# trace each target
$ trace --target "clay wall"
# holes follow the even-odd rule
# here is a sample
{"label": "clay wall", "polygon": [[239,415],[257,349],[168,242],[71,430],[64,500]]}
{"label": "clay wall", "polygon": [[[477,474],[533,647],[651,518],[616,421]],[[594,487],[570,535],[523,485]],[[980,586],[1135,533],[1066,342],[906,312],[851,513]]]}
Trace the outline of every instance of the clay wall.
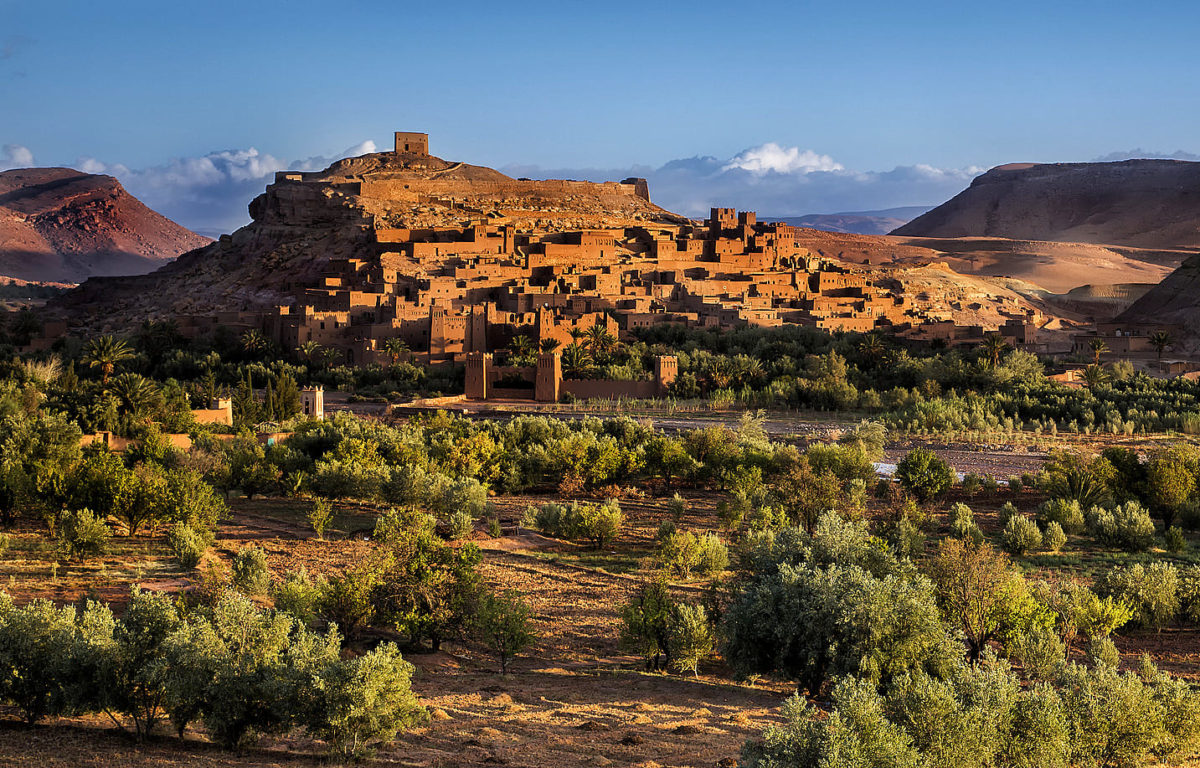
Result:
{"label": "clay wall", "polygon": [[644,198],[640,195],[636,184],[624,184],[617,182],[594,182],[559,180],[499,181],[419,180],[387,179],[364,179],[361,184],[360,194],[367,197],[406,199],[415,200],[419,194],[444,195],[460,198],[507,196],[537,196],[551,198],[573,195],[593,195]]}

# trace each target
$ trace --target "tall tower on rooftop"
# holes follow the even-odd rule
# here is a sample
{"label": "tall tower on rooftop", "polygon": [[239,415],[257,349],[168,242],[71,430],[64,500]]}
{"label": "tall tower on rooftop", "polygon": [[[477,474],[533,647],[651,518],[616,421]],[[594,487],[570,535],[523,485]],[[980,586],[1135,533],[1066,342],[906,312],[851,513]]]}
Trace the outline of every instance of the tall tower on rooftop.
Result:
{"label": "tall tower on rooftop", "polygon": [[394,136],[395,144],[395,153],[406,153],[422,155],[429,155],[429,139],[427,133],[407,132],[395,132]]}

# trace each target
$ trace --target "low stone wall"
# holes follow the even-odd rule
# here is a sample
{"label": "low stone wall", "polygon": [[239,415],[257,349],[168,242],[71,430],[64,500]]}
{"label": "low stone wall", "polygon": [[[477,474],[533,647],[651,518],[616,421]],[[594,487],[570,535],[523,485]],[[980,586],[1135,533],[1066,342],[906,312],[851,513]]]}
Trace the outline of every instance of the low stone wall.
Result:
{"label": "low stone wall", "polygon": [[583,380],[566,380],[562,382],[561,390],[581,399],[615,399],[619,398],[642,399],[652,398],[658,396],[658,386],[655,381]]}
{"label": "low stone wall", "polygon": [[526,399],[531,400],[535,399],[535,389],[531,387],[526,388],[492,387],[488,393],[488,399]]}

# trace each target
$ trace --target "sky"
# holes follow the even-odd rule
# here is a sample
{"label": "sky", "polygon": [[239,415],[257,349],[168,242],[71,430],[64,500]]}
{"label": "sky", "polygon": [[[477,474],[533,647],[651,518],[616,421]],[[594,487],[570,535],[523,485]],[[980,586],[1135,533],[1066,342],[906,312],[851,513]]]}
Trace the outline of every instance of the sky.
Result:
{"label": "sky", "polygon": [[717,203],[783,215],[937,204],[963,188],[983,169],[1010,161],[1063,162],[1142,156],[1196,157],[1200,150],[1200,59],[1195,48],[1200,2],[1168,1],[853,2],[679,3],[645,2],[310,2],[303,0],[107,2],[0,0],[0,166],[65,165],[115,175],[150,205],[200,231],[226,230],[246,222],[245,205],[280,167],[312,167],[350,153],[388,148],[392,130],[429,131],[433,154],[525,175],[613,178],[633,172],[650,178],[652,198],[664,205],[694,215]]}

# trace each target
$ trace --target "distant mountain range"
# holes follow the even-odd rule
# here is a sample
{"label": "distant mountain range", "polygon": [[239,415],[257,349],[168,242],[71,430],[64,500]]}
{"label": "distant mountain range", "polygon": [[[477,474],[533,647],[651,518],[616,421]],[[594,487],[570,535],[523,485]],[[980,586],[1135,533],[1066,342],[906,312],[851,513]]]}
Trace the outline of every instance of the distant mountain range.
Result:
{"label": "distant mountain range", "polygon": [[154,270],[186,252],[212,242],[146,207],[111,176],[87,174],[68,168],[30,168],[0,172],[0,275],[27,281],[79,283],[93,276],[144,274]]}
{"label": "distant mountain range", "polygon": [[1171,160],[1129,160],[1124,162],[1049,164],[1017,163],[999,166],[976,178],[961,194],[893,231],[894,235],[940,238],[985,237],[1101,244],[1153,249],[1200,249],[1200,163]]}
{"label": "distant mountain range", "polygon": [[775,217],[763,216],[763,220],[784,222],[796,226],[841,233],[882,235],[888,233],[930,210],[930,206],[908,206],[872,211],[848,212],[825,214],[813,214],[796,217]]}

